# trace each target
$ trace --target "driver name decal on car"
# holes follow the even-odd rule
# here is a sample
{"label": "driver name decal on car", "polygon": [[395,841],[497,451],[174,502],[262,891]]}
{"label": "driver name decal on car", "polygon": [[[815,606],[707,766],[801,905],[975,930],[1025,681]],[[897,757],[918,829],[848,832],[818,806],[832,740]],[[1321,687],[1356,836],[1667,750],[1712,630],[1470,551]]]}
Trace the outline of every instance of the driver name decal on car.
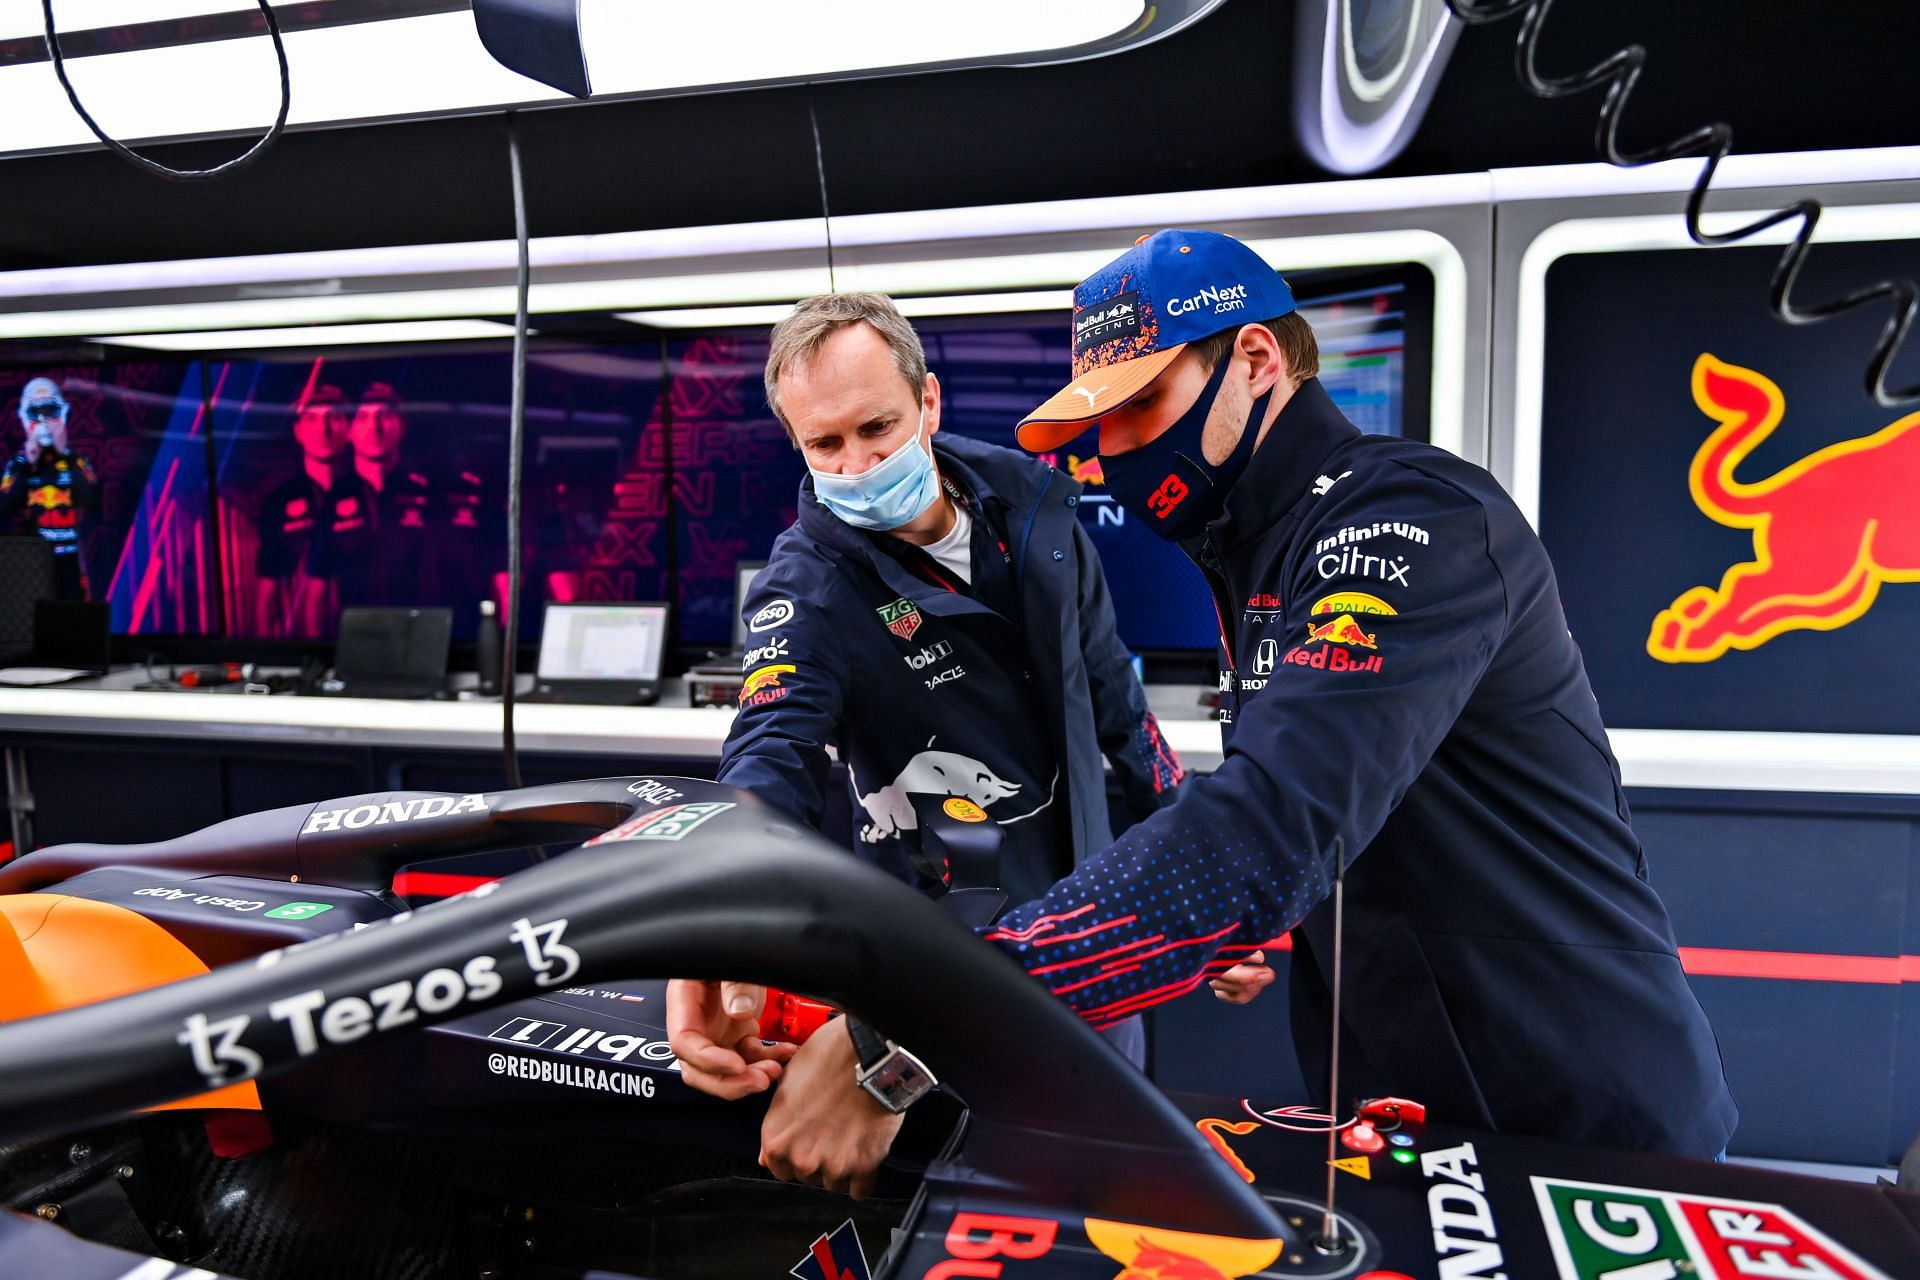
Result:
{"label": "driver name decal on car", "polygon": [[484,795],[468,794],[460,797],[448,796],[425,797],[313,812],[299,834],[304,835],[346,829],[357,829],[488,810]]}

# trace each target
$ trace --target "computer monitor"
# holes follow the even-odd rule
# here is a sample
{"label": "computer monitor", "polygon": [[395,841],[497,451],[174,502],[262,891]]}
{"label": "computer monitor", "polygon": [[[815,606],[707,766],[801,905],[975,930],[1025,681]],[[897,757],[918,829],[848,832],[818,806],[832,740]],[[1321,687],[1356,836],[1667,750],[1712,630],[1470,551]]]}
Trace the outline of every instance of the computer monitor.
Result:
{"label": "computer monitor", "polygon": [[332,691],[350,696],[415,698],[432,696],[445,688],[453,612],[448,608],[350,607],[341,612]]}
{"label": "computer monitor", "polygon": [[748,647],[748,632],[744,616],[744,607],[753,583],[758,574],[766,565],[766,561],[739,561],[736,566],[736,576],[733,618],[733,650],[742,654]]}
{"label": "computer monitor", "polygon": [[663,602],[632,603],[571,603],[546,605],[536,671],[536,700],[571,701],[616,704],[646,704],[658,699],[661,665],[668,626],[668,605]]}

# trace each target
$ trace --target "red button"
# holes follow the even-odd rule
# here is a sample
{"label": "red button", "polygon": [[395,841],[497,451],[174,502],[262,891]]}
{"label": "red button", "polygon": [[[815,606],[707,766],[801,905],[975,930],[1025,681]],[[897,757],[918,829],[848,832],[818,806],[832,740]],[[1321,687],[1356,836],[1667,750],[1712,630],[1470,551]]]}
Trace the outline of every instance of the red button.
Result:
{"label": "red button", "polygon": [[1342,1143],[1352,1150],[1369,1154],[1376,1153],[1382,1150],[1386,1144],[1384,1139],[1372,1125],[1362,1121],[1345,1130],[1342,1135]]}

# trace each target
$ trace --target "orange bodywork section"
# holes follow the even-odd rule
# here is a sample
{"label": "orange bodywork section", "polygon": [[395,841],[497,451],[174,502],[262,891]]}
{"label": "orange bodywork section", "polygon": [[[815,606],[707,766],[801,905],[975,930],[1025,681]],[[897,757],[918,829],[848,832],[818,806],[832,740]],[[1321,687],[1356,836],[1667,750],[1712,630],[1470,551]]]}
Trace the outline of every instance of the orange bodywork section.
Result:
{"label": "orange bodywork section", "polygon": [[[205,964],[164,929],[136,912],[110,904],[56,894],[26,894],[0,898],[0,1021],[11,1021],[90,1004],[209,972]],[[260,1109],[257,1087],[250,1080],[151,1109]]]}

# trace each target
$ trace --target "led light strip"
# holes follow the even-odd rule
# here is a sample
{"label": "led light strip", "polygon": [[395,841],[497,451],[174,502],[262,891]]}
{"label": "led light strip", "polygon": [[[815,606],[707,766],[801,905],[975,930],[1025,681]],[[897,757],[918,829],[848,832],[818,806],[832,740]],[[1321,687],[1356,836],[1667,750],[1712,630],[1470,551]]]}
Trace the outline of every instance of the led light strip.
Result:
{"label": "led light strip", "polygon": [[89,339],[101,344],[167,351],[193,351],[277,347],[303,347],[383,343],[510,338],[514,331],[510,324],[478,319],[454,319],[380,324],[315,326],[115,335]]}
{"label": "led light strip", "polygon": [[[1162,227],[1478,204],[1496,201],[1686,190],[1695,174],[1694,162],[1678,161],[1629,171],[1598,164],[1387,179],[1364,179],[1277,186],[858,215],[833,219],[835,243],[845,248],[1063,232],[1132,231]],[[0,272],[0,298],[38,299],[85,294],[283,282],[321,282],[386,276],[511,270],[514,243],[500,240],[41,269]],[[529,249],[535,270],[787,251],[824,253],[824,233],[818,217],[779,221],[534,239]],[[1920,178],[1920,147],[1730,157],[1716,177],[1716,189]]]}
{"label": "led light strip", "polygon": [[[902,314],[911,318],[966,315],[985,315],[1057,311],[1065,315],[1072,307],[1071,289],[903,298],[894,299]],[[774,325],[792,310],[791,302],[750,306],[674,309],[617,313],[616,319],[661,328],[714,328]]]}

